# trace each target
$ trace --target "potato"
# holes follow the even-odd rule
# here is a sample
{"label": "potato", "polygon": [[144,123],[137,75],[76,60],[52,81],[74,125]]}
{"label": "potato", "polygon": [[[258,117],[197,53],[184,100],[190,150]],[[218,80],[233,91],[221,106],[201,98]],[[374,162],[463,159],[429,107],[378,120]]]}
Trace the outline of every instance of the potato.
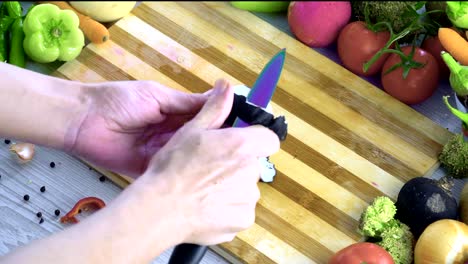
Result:
{"label": "potato", "polygon": [[131,10],[135,7],[136,1],[123,1],[119,2],[107,1],[69,1],[69,4],[78,11],[83,14],[92,18],[97,21],[105,23],[115,21],[129,14]]}
{"label": "potato", "polygon": [[291,30],[298,40],[311,47],[319,48],[320,47],[325,47],[336,41],[339,33],[344,26],[349,22],[351,15],[351,6],[349,1],[325,2],[299,2],[291,2],[288,9],[288,22]]}

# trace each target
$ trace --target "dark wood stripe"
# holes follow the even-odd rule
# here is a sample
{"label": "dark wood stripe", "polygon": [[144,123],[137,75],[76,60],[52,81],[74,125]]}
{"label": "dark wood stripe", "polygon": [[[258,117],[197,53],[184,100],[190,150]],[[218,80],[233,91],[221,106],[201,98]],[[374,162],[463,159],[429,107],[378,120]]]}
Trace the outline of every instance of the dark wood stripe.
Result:
{"label": "dark wood stripe", "polygon": [[294,157],[297,158],[307,165],[331,180],[335,182],[366,202],[370,204],[375,197],[385,195],[385,194],[360,178],[348,171],[325,156],[313,149],[296,138],[288,135],[287,139],[281,144],[281,149],[289,153]]}
{"label": "dark wood stripe", "polygon": [[310,191],[303,186],[299,184],[279,171],[278,170],[274,180],[270,185],[277,190],[295,202],[319,217],[334,227],[355,240],[359,240],[362,236],[357,232],[358,222],[345,213],[340,210],[316,194]]}
{"label": "dark wood stripe", "polygon": [[260,204],[258,204],[256,208],[256,223],[270,232],[286,243],[290,245],[309,258],[319,263],[327,263],[328,259],[333,255],[333,252],[314,239],[305,234],[301,231]]}
{"label": "dark wood stripe", "polygon": [[[358,94],[337,82],[331,78],[317,71],[300,59],[290,54],[289,53],[284,67],[308,82],[315,86],[326,87],[323,91],[332,96],[355,111],[387,130],[399,135],[402,139],[416,147],[432,158],[436,158],[438,152],[443,146],[415,129],[409,125],[379,109],[380,106],[374,102],[362,97]],[[281,48],[268,41],[258,35],[250,29],[245,27],[236,21],[216,11],[216,10],[201,2],[192,3],[180,2],[179,5],[195,14],[200,18],[206,21],[216,21],[216,26],[222,30],[227,32],[236,39],[248,44],[252,49],[257,51],[267,57],[272,57]]]}
{"label": "dark wood stripe", "polygon": [[109,81],[134,80],[136,79],[124,71],[115,66],[111,63],[99,55],[92,51],[88,48],[84,48],[80,54],[77,58],[78,61],[101,76],[105,79]]}
{"label": "dark wood stripe", "polygon": [[[367,202],[371,202],[375,196],[384,194],[354,175],[294,137],[290,135],[282,144],[282,149],[294,156],[296,156],[303,162],[337,183],[348,189],[357,196]],[[141,59],[149,59],[148,62],[152,67],[160,66],[155,60],[159,60],[162,64],[166,65],[166,69],[176,69],[176,72],[182,72],[183,68],[178,65],[147,45],[115,25],[110,31],[114,39],[118,44],[122,43],[122,47],[126,49],[134,55]],[[182,74],[177,74],[167,75],[174,81],[195,92],[203,92],[211,87],[208,83],[187,71]],[[107,66],[109,72],[114,72],[114,76],[120,70],[109,62]],[[106,73],[103,73],[103,77],[106,78]],[[123,74],[121,78],[127,78]],[[146,52],[140,53],[141,50]],[[190,80],[189,84],[186,80]]]}
{"label": "dark wood stripe", "polygon": [[[404,181],[406,181],[421,174],[394,157],[380,149],[370,142],[364,139],[355,133],[343,127],[338,123],[317,110],[302,102],[297,98],[285,91],[282,87],[278,87],[273,97],[275,102],[295,115],[333,138],[342,144],[388,172]],[[141,19],[145,22],[153,26],[168,36],[176,40],[182,45],[188,48],[195,53],[234,77],[247,84],[253,84],[257,76],[257,74],[226,55],[220,51],[214,48],[202,48],[210,45],[203,40],[171,21],[144,4],[141,7],[132,11]],[[177,37],[182,34],[187,37],[181,38]]]}
{"label": "dark wood stripe", "polygon": [[[220,247],[231,255],[239,261],[245,263],[259,263],[272,264],[277,263],[271,259],[258,250],[242,240],[236,237],[232,242],[220,244]],[[241,255],[242,259],[239,258]]]}
{"label": "dark wood stripe", "polygon": [[211,89],[213,85],[209,84],[181,66],[175,63],[153,48],[144,43],[124,30],[117,26],[113,26],[109,31],[112,35],[113,41],[119,44],[123,48],[165,75],[193,92],[201,93]]}

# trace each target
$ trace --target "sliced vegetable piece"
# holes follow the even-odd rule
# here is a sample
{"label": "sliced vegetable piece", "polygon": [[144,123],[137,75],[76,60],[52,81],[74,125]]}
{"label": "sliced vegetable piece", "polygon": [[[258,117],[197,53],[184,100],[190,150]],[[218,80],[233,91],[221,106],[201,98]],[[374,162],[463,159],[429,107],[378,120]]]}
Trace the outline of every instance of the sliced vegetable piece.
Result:
{"label": "sliced vegetable piece", "polygon": [[105,207],[105,202],[99,198],[95,197],[87,197],[78,201],[70,211],[64,216],[60,219],[61,223],[78,223],[79,221],[76,217],[76,215],[80,213],[83,209],[83,211],[94,210],[98,210]]}

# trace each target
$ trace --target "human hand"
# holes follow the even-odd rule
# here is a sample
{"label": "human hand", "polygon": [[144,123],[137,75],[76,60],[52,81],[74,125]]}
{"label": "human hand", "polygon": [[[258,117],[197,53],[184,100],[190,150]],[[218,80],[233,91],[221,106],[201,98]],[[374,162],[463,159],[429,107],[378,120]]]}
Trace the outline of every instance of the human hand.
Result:
{"label": "human hand", "polygon": [[[218,80],[212,94],[200,112],[180,129],[171,138],[152,159],[147,170],[139,180],[144,181],[146,186],[150,186],[147,192],[154,193],[154,197],[148,200],[158,203],[170,203],[172,219],[179,219],[178,232],[182,232],[183,242],[205,245],[217,244],[232,240],[239,231],[249,228],[255,221],[255,207],[260,195],[257,184],[259,179],[260,169],[258,158],[268,156],[279,150],[279,139],[272,131],[262,126],[252,126],[244,128],[221,128],[232,107],[233,99],[233,90],[226,81]],[[150,210],[145,206],[145,211]]]}
{"label": "human hand", "polygon": [[158,83],[149,81],[121,81],[117,82],[107,82],[89,86],[84,89],[85,96],[90,102],[82,121],[70,130],[76,130],[76,136],[65,143],[65,150],[77,155],[98,166],[132,177],[136,177],[142,174],[145,170],[151,157],[162,147],[183,124],[195,115],[206,101],[208,93],[202,94],[190,94],[168,88]]}

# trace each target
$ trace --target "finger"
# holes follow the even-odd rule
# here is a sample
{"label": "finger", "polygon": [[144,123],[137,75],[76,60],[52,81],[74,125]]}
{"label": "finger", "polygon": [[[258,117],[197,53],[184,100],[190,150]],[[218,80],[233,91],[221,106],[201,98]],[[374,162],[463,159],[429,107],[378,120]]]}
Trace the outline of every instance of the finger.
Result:
{"label": "finger", "polygon": [[255,157],[267,157],[275,153],[279,150],[280,146],[280,142],[278,136],[274,132],[267,128],[260,125],[255,125],[243,128],[227,128],[218,131],[218,135],[220,138],[221,142],[226,142],[226,146],[227,145],[231,144],[239,146],[241,153],[248,155],[251,155]]}
{"label": "finger", "polygon": [[233,96],[234,96],[232,88],[228,81],[223,79],[221,79],[216,81],[213,92],[210,94],[208,99],[203,107],[200,111],[188,125],[206,129],[212,129],[221,127],[228,116],[231,110],[233,102]]}
{"label": "finger", "polygon": [[203,106],[206,102],[208,98],[208,94],[192,93],[183,92],[178,90],[168,88],[159,83],[155,83],[156,87],[157,88],[153,90],[153,94],[156,99],[159,102],[161,111],[164,114],[186,114],[197,113]]}

